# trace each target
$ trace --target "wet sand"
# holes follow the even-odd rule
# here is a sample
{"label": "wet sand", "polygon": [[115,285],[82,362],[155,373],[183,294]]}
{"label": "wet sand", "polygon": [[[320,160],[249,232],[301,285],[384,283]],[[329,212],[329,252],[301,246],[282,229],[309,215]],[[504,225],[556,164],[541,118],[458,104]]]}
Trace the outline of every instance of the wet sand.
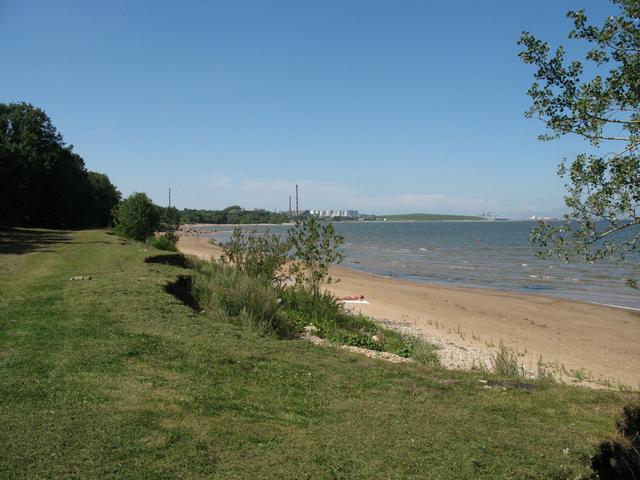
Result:
{"label": "wet sand", "polygon": [[[463,348],[478,349],[491,354],[496,351],[500,341],[519,352],[521,362],[535,371],[540,355],[544,363],[560,371],[577,372],[574,376],[610,382],[615,388],[619,383],[636,389],[640,388],[640,312],[556,298],[490,290],[439,286],[382,277],[335,266],[330,274],[341,281],[330,286],[329,290],[338,296],[364,295],[369,304],[350,304],[349,308],[379,319],[409,325],[428,336],[450,341]],[[178,246],[183,253],[209,259],[219,257],[221,249],[202,237],[181,237]]]}

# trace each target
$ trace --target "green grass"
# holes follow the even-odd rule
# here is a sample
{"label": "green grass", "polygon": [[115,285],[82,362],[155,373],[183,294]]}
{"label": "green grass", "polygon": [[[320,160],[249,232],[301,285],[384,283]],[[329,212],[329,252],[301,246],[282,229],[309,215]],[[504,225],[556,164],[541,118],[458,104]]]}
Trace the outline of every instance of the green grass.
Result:
{"label": "green grass", "polygon": [[459,215],[438,214],[418,213],[413,214],[381,215],[377,217],[380,219],[385,218],[389,221],[451,221],[474,220],[485,220],[481,217],[477,216]]}
{"label": "green grass", "polygon": [[[454,372],[418,364],[394,365],[334,349],[323,349],[299,340],[281,340],[252,333],[211,313],[200,315],[165,291],[165,286],[187,272],[175,254],[166,254],[140,243],[129,243],[103,231],[61,232],[33,231],[27,233],[0,232],[0,478],[192,479],[209,478],[337,478],[524,479],[573,478],[581,472],[596,443],[613,430],[614,418],[627,398],[620,393],[541,384],[532,390],[483,388],[479,374]],[[91,281],[68,281],[76,275],[91,276]]]}

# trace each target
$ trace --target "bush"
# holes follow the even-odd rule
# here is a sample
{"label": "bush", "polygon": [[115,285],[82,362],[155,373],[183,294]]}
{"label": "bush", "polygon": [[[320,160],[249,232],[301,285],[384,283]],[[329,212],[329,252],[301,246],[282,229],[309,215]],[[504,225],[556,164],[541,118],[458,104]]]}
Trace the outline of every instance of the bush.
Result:
{"label": "bush", "polygon": [[275,235],[258,236],[255,231],[246,233],[239,229],[235,229],[231,240],[223,245],[225,261],[218,263],[189,260],[196,272],[192,284],[193,296],[199,305],[218,310],[243,327],[265,334],[275,334],[286,336],[302,331],[305,326],[312,324],[318,329],[318,335],[332,342],[394,353],[404,357],[411,357],[425,363],[438,364],[435,347],[422,341],[382,327],[372,319],[349,311],[329,293],[320,291],[320,283],[326,279],[329,265],[342,258],[337,249],[342,240],[330,226],[321,227],[314,219],[298,226],[298,230],[288,236],[296,246],[295,253],[304,270],[296,271],[296,285],[284,288],[288,277],[284,272],[288,244]]}
{"label": "bush", "polygon": [[305,289],[314,296],[320,296],[320,287],[323,282],[331,283],[332,279],[328,274],[330,265],[342,263],[343,255],[340,248],[344,241],[344,237],[336,231],[332,224],[321,225],[315,218],[311,218],[302,222],[297,222],[296,226],[288,231],[288,241],[293,251],[294,260],[290,270],[296,281],[296,286]]}
{"label": "bush", "polygon": [[281,336],[287,336],[291,331],[285,318],[281,315],[277,290],[260,278],[252,277],[237,269],[223,264],[200,262],[196,262],[196,272],[193,278],[193,294],[199,305],[221,311],[233,322],[253,331],[266,335],[277,334]]}
{"label": "bush", "polygon": [[157,209],[145,193],[134,193],[119,204],[114,211],[115,228],[116,232],[127,237],[138,240],[143,241],[159,228],[159,214]]}
{"label": "bush", "polygon": [[253,277],[260,277],[279,286],[284,285],[289,276],[282,270],[288,258],[287,253],[290,246],[277,235],[266,232],[259,236],[256,231],[243,232],[241,228],[235,228],[230,240],[221,245],[224,253],[223,261],[234,266],[241,271]]}
{"label": "bush", "polygon": [[363,315],[350,312],[329,293],[314,295],[303,288],[289,288],[281,292],[281,304],[284,314],[294,328],[299,331],[305,326],[311,324],[318,328],[318,335],[334,343],[356,346],[373,350],[390,352],[406,358],[413,358],[419,362],[434,365],[439,363],[436,347],[423,341],[380,326],[377,322]]}
{"label": "bush", "polygon": [[167,251],[177,251],[176,245],[178,238],[175,234],[169,232],[162,235],[149,237],[146,241],[147,244],[157,249]]}
{"label": "bush", "polygon": [[501,340],[498,351],[494,356],[492,360],[494,372],[499,376],[511,378],[517,378],[521,376],[521,371],[516,353],[510,348],[506,347],[504,343]]}
{"label": "bush", "polygon": [[598,478],[604,480],[624,479],[635,480],[640,478],[640,403],[625,405],[622,417],[617,423],[617,435],[613,438],[606,440],[599,445],[596,455],[591,459],[591,465]]}

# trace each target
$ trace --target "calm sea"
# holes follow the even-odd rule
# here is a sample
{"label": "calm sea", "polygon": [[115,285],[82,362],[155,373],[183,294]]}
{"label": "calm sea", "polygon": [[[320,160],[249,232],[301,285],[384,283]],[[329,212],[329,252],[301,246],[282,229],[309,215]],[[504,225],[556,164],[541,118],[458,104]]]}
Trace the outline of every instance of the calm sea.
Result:
{"label": "calm sea", "polygon": [[[344,252],[346,257],[343,266],[384,276],[438,284],[497,289],[547,295],[631,308],[640,309],[640,292],[626,287],[625,278],[640,277],[640,268],[637,261],[617,264],[609,260],[593,264],[581,263],[566,264],[556,259],[542,260],[535,257],[535,249],[528,240],[534,222],[339,222],[334,225],[345,237]],[[213,236],[222,242],[228,239],[231,229],[223,227]],[[285,232],[288,227],[276,226],[269,229],[275,233]],[[264,232],[265,227],[249,227]]]}

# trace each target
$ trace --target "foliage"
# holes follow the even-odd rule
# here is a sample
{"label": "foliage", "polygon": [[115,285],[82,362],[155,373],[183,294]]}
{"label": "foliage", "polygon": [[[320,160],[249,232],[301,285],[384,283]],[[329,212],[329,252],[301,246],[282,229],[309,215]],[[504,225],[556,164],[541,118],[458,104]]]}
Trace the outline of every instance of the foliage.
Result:
{"label": "foliage", "polygon": [[121,201],[121,194],[110,181],[107,175],[100,173],[87,171],[89,189],[90,201],[93,211],[93,221],[90,226],[106,226],[112,224],[112,214],[113,208]]}
{"label": "foliage", "polygon": [[373,350],[390,352],[405,357],[410,357],[422,363],[433,365],[439,365],[439,360],[434,346],[418,339],[403,335],[393,330],[381,327],[376,321],[363,315],[350,312],[329,293],[325,292],[319,295],[314,295],[303,289],[294,287],[281,290],[279,294],[284,315],[291,324],[291,331],[301,331],[305,326],[312,325],[317,328],[317,335],[330,341],[339,344],[361,347]]}
{"label": "foliage", "polygon": [[493,372],[497,375],[502,377],[517,378],[521,375],[521,369],[518,360],[517,354],[510,348],[509,348],[501,341],[498,350],[492,358],[492,362]]}
{"label": "foliage", "polygon": [[334,226],[330,223],[323,225],[312,217],[304,221],[296,223],[295,227],[288,230],[288,240],[292,248],[294,261],[292,263],[290,271],[299,287],[303,288],[315,296],[320,295],[321,284],[325,281],[331,283],[332,279],[329,275],[329,265],[342,263],[343,255],[340,248],[344,241],[344,237],[335,230]]}
{"label": "foliage", "polygon": [[300,330],[305,326],[311,324],[317,327],[322,337],[328,337],[340,325],[351,331],[367,329],[370,335],[375,334],[376,329],[370,321],[362,322],[363,317],[352,315],[328,292],[317,295],[312,295],[307,291],[299,287],[283,289],[280,294],[283,308],[287,316]]}
{"label": "foliage", "polygon": [[121,235],[138,240],[144,240],[157,230],[159,223],[159,217],[158,210],[145,193],[139,193],[135,192],[119,204],[114,211],[115,229]]}
{"label": "foliage", "polygon": [[15,226],[27,226],[86,227],[105,226],[110,223],[110,212],[120,199],[120,194],[106,175],[87,171],[83,159],[64,143],[62,137],[44,111],[26,103],[0,104],[0,206],[0,225]]}
{"label": "foliage", "polygon": [[170,232],[166,232],[161,235],[154,235],[147,238],[147,243],[151,246],[157,249],[167,251],[178,251],[176,246],[178,238],[174,233]]}
{"label": "foliage", "polygon": [[[222,260],[226,267],[237,273],[233,283],[243,284],[239,279],[243,276],[248,277],[247,286],[252,285],[256,280],[277,293],[280,307],[277,315],[270,313],[267,318],[277,318],[279,331],[298,332],[310,324],[316,327],[320,336],[336,343],[392,352],[404,357],[416,356],[431,364],[437,363],[437,355],[423,346],[419,341],[382,327],[372,319],[350,312],[329,293],[320,291],[320,285],[327,275],[329,264],[342,260],[342,255],[337,249],[344,239],[335,232],[332,225],[322,226],[312,218],[297,224],[296,228],[289,230],[286,241],[268,231],[261,235],[254,231],[246,232],[239,228],[234,229],[231,239],[222,245],[224,253]],[[238,302],[233,310],[223,305],[223,310],[235,318],[241,318],[239,312],[242,307],[246,318],[256,318],[255,314],[251,313],[252,299],[240,293],[236,293]],[[198,293],[194,296],[200,299],[217,298],[220,303],[222,297],[211,290],[201,291],[202,282],[195,282]],[[288,270],[284,267],[289,259],[288,254],[291,244],[297,247],[293,249],[294,259]],[[199,266],[197,270],[210,269],[220,275],[222,267],[213,263],[210,267]],[[296,278],[293,286],[287,284],[292,275]],[[263,317],[253,323],[268,324]],[[274,331],[273,327],[264,331]]]}
{"label": "foliage", "polygon": [[279,224],[289,221],[285,214],[271,212],[262,209],[250,210],[243,210],[240,206],[234,205],[221,210],[210,210],[184,209],[179,212],[180,218],[183,223],[198,223],[221,224],[256,224],[260,223]]}
{"label": "foliage", "polygon": [[219,263],[203,262],[193,262],[197,272],[193,278],[193,293],[196,300],[202,307],[218,309],[234,322],[249,330],[265,335],[277,334],[286,337],[289,333],[289,326],[281,314],[280,309],[277,290],[260,278],[249,276],[240,269]]}
{"label": "foliage", "polygon": [[287,218],[284,214],[266,211],[261,209],[257,210],[242,210],[238,209],[228,212],[226,222],[232,224],[246,224],[269,223],[283,223],[289,220]]}
{"label": "foliage", "polygon": [[288,278],[283,268],[288,258],[287,253],[289,249],[289,244],[278,235],[269,233],[259,234],[254,230],[250,231],[244,231],[240,228],[234,228],[233,233],[229,241],[221,245],[224,253],[223,261],[234,265],[243,272],[251,276],[265,279],[278,286],[283,285]]}
{"label": "foliage", "polygon": [[617,435],[601,443],[598,447],[597,453],[591,458],[591,465],[598,478],[604,480],[629,479],[640,479],[640,403],[635,403],[624,406],[621,419],[617,423]]}
{"label": "foliage", "polygon": [[180,213],[176,207],[162,207],[158,206],[159,219],[161,226],[167,229],[173,229],[179,227],[181,218],[180,217]]}
{"label": "foliage", "polygon": [[[601,27],[588,24],[585,11],[571,11],[567,15],[575,25],[568,38],[586,41],[589,46],[585,61],[566,62],[564,47],[559,47],[552,53],[549,45],[525,31],[518,43],[526,48],[519,54],[525,63],[536,66],[535,80],[528,92],[533,102],[526,116],[541,118],[550,132],[541,136],[542,141],[568,134],[582,136],[592,147],[593,152],[580,154],[570,165],[562,164],[558,173],[568,181],[565,201],[570,210],[561,226],[541,224],[532,232],[532,241],[539,246],[541,256],[558,255],[568,261],[575,259],[593,261],[608,258],[620,261],[639,251],[640,230],[636,226],[640,225],[640,6],[637,0],[611,0],[621,8],[618,15],[608,17]],[[629,284],[634,286],[637,280],[629,278]]]}

